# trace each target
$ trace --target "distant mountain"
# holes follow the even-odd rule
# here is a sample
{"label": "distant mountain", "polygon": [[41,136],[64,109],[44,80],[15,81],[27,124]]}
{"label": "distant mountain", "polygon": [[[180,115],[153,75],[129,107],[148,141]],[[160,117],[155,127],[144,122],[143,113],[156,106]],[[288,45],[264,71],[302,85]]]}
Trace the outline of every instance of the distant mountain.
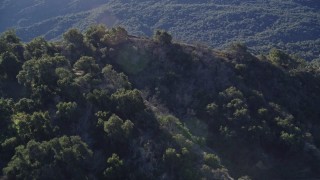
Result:
{"label": "distant mountain", "polygon": [[0,3],[0,32],[10,27],[16,28],[18,33],[24,41],[28,41],[38,36],[44,36],[47,40],[61,38],[61,34],[72,26],[83,30],[93,23],[103,23],[110,27],[118,25],[124,26],[131,34],[150,36],[155,29],[165,29],[174,35],[177,41],[206,44],[216,48],[223,48],[236,41],[243,42],[255,53],[261,52],[266,53],[273,47],[281,49],[290,53],[294,53],[305,59],[310,60],[319,58],[320,52],[320,3],[316,0],[289,0],[285,1],[273,0],[259,0],[255,1],[249,0],[194,0],[141,0],[137,1],[127,0],[94,0],[90,1],[82,0],[26,0],[22,1],[16,0],[5,0]]}

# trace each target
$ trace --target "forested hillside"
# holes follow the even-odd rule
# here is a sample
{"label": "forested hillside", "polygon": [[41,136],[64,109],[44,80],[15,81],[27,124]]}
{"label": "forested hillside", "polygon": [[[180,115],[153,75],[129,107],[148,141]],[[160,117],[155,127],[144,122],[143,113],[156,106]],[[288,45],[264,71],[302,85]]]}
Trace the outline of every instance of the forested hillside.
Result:
{"label": "forested hillside", "polygon": [[89,28],[82,33],[76,29],[71,29],[64,33],[61,41],[50,42],[40,37],[23,44],[13,31],[7,31],[0,36],[0,162],[1,176],[10,179],[204,179],[320,179],[320,110],[320,84],[319,63],[296,59],[277,49],[272,49],[267,56],[254,56],[247,51],[247,47],[241,44],[233,44],[222,52],[208,47],[174,43],[170,34],[164,31],[157,31],[151,39],[131,36],[121,27],[108,29],[101,25],[96,25]]}
{"label": "forested hillside", "polygon": [[320,55],[320,3],[316,0],[287,0],[283,1],[275,0],[193,0],[141,0],[137,1],[121,0],[52,0],[5,0],[0,3],[0,15],[1,19],[0,28],[1,33],[10,27],[17,29],[17,33],[24,41],[28,41],[40,35],[44,36],[47,40],[61,38],[62,33],[71,27],[75,27],[84,30],[93,23],[102,23],[110,27],[117,25],[125,26],[131,34],[147,36],[151,36],[155,29],[165,29],[174,35],[175,39],[184,42],[206,44],[215,48],[224,48],[236,41],[246,43],[250,50],[256,54],[268,52],[271,48],[275,47],[308,60],[318,59]]}

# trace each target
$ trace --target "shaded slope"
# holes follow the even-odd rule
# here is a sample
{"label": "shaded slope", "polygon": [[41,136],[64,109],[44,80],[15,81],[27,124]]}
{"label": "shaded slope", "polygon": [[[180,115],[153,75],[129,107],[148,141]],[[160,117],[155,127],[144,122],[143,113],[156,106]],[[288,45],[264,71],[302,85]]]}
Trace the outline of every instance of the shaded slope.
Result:
{"label": "shaded slope", "polygon": [[[63,41],[51,42],[38,38],[23,45],[11,31],[1,35],[1,100],[1,150],[0,163],[4,175],[13,178],[31,174],[35,178],[50,177],[50,172],[40,167],[52,166],[59,170],[59,177],[66,178],[75,177],[77,171],[84,172],[83,177],[91,178],[132,179],[230,179],[239,177],[257,179],[310,179],[319,177],[320,115],[318,109],[320,102],[319,69],[314,69],[308,62],[297,60],[278,50],[272,50],[268,56],[257,57],[249,53],[246,47],[237,43],[224,51],[215,50],[208,47],[175,43],[171,41],[172,37],[164,31],[158,31],[152,39],[131,36],[122,28],[107,29],[103,26],[96,25],[91,27],[83,33],[74,29],[64,33]],[[68,152],[71,158],[78,157],[84,158],[87,166],[79,165],[79,158],[71,159],[77,169],[60,170],[66,168],[65,159],[60,159],[50,153],[57,148],[50,143],[65,139],[67,135],[72,140],[76,135],[75,147],[85,147],[81,152],[75,151],[60,149],[62,155]],[[48,149],[41,151],[42,157],[32,157],[34,144]],[[10,83],[15,85],[19,91],[11,92],[8,87]],[[30,156],[36,160],[26,161]]]}

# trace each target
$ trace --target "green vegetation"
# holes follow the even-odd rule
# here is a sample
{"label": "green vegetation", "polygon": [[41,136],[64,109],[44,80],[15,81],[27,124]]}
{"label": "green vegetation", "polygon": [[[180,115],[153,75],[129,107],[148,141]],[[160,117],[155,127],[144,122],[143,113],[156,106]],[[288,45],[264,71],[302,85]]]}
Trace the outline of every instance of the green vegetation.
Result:
{"label": "green vegetation", "polygon": [[9,179],[49,179],[47,178],[62,179],[70,178],[79,179],[85,179],[89,177],[89,171],[88,166],[91,162],[92,158],[92,152],[85,143],[81,141],[80,137],[74,136],[68,137],[64,136],[59,138],[55,138],[49,141],[45,141],[40,143],[33,140],[29,141],[26,146],[22,145],[17,147],[15,150],[15,154],[12,158],[7,167],[3,169],[4,174],[8,176]]}
{"label": "green vegetation", "polygon": [[272,49],[267,56],[262,55],[256,56],[251,54],[246,46],[237,42],[224,51],[214,50],[208,47],[174,43],[170,34],[162,30],[156,31],[152,39],[129,36],[124,28],[109,29],[101,25],[94,25],[83,32],[73,28],[63,33],[63,40],[49,43],[43,38],[36,38],[27,43],[22,43],[12,30],[0,35],[0,161],[1,177],[11,179],[220,179],[311,179],[319,179],[320,165],[320,115],[319,111],[320,99],[320,65],[319,61],[307,62],[277,49]]}
{"label": "green vegetation", "polygon": [[[79,0],[75,1],[59,0],[54,1],[46,0],[38,1],[26,0],[22,2],[11,0],[0,1],[0,14],[3,20],[0,26],[0,32],[4,32],[8,28],[15,28],[24,41],[29,41],[38,36],[43,36],[47,39],[54,39],[61,38],[66,30],[70,28],[87,29],[92,23],[103,23],[110,27],[117,25],[125,26],[131,34],[147,36],[151,37],[155,29],[164,29],[173,34],[175,40],[191,43],[207,44],[215,48],[225,48],[235,41],[244,42],[252,52],[258,54],[262,53],[267,54],[271,48],[275,47],[289,53],[294,53],[307,60],[319,59],[320,40],[319,36],[320,32],[320,6],[317,0],[288,0],[284,1],[274,0],[230,0],[226,1],[220,0],[174,0],[170,1],[160,0],[144,0],[134,1],[112,0]],[[95,35],[99,35],[99,31],[92,31]]]}

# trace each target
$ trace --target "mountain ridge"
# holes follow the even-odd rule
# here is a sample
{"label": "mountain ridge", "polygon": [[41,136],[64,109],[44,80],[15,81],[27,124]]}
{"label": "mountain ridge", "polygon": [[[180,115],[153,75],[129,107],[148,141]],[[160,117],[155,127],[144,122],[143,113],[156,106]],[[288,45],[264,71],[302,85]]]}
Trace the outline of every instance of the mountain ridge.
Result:
{"label": "mountain ridge", "polygon": [[[8,12],[2,12],[4,18],[11,17],[10,24],[0,26],[1,32],[9,27],[13,27],[17,29],[18,34],[28,41],[37,36],[42,35],[49,39],[61,38],[62,33],[71,27],[75,27],[84,30],[92,24],[99,23],[103,23],[110,27],[120,25],[126,28],[132,34],[142,36],[152,36],[154,29],[165,29],[171,33],[178,40],[189,43],[200,42],[221,49],[225,48],[232,43],[236,41],[242,42],[259,53],[266,53],[273,47],[284,50],[289,53],[297,53],[299,56],[308,60],[319,59],[319,54],[318,49],[320,29],[319,14],[319,7],[316,1],[312,0],[305,2],[291,0],[289,1],[276,1],[272,0],[255,2],[251,1],[187,1],[154,1],[152,0],[136,2],[115,0],[106,2],[98,0],[93,2],[88,3],[81,1],[73,1],[70,7],[66,6],[60,7],[66,0],[61,0],[51,6],[49,1],[42,1],[44,8],[36,8],[33,12],[27,13],[22,17],[15,17],[11,14],[19,9],[6,7]],[[58,22],[51,21],[53,28],[46,28],[46,24],[41,25],[44,15],[56,17],[55,13],[67,13]],[[19,27],[19,22],[21,18],[26,19],[24,26]],[[83,15],[70,19],[69,15],[74,16],[73,13],[79,13]],[[42,11],[47,8],[57,10],[53,13]],[[38,17],[42,17],[41,22],[34,19]],[[40,23],[34,27],[33,23]],[[11,0],[8,4],[15,2]],[[39,27],[40,31],[35,33]]]}

